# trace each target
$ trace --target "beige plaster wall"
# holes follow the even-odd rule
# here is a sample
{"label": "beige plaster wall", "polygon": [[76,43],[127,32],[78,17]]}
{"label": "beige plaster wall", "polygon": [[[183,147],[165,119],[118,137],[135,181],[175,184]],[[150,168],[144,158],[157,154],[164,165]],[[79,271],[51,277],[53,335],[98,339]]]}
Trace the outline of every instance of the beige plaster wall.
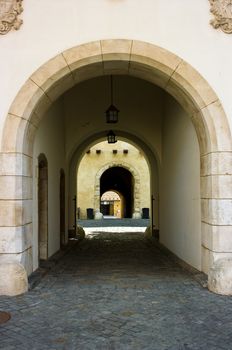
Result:
{"label": "beige plaster wall", "polygon": [[200,191],[200,158],[198,142],[195,130],[189,117],[177,103],[170,97],[166,97],[165,112],[163,123],[163,159],[161,169],[161,188],[160,192],[161,208],[160,213],[161,217],[160,228],[160,240],[164,245],[182,259],[201,271],[201,224]]}
{"label": "beige plaster wall", "polygon": [[60,200],[59,196],[60,182],[60,170],[62,167],[66,173],[64,142],[64,124],[62,114],[62,101],[59,101],[54,104],[46,114],[36,134],[34,143],[33,158],[33,269],[38,268],[38,157],[42,152],[46,156],[48,163],[48,255],[49,257],[59,250],[60,246]]}
{"label": "beige plaster wall", "polygon": [[[86,219],[86,208],[95,208],[94,198],[95,198],[96,175],[105,165],[118,164],[118,166],[127,166],[127,171],[131,168],[137,172],[140,180],[139,193],[138,193],[140,200],[140,210],[144,207],[150,208],[150,177],[148,165],[141,151],[140,151],[130,144],[119,140],[116,144],[109,144],[105,141],[101,142],[90,148],[90,153],[85,154],[82,159],[79,166],[77,176],[77,206],[80,207],[81,219]],[[124,148],[128,150],[128,154],[123,153]],[[100,154],[96,154],[96,150],[101,150]],[[117,150],[117,154],[113,154],[113,150]]]}

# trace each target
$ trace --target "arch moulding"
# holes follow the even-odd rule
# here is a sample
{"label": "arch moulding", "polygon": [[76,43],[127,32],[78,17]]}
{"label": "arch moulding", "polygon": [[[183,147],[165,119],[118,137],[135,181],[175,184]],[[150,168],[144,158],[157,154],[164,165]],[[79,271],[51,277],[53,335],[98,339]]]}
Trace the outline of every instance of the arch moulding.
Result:
{"label": "arch moulding", "polygon": [[106,164],[103,167],[97,171],[95,178],[94,193],[94,208],[95,210],[99,210],[100,200],[100,181],[101,177],[105,171],[113,167],[120,167],[124,168],[130,172],[132,174],[134,182],[134,194],[133,192],[134,202],[133,213],[140,213],[140,178],[139,174],[134,167],[133,167],[129,164],[125,162],[110,162]]}
{"label": "arch moulding", "polygon": [[[232,282],[228,283],[228,265],[232,270],[232,238],[231,234],[232,220],[232,141],[227,119],[219,99],[208,83],[204,79],[193,67],[179,57],[164,49],[151,44],[134,40],[122,40],[114,39],[93,42],[71,48],[59,54],[44,64],[27,80],[18,93],[11,106],[5,121],[2,138],[0,157],[1,166],[0,175],[0,262],[2,267],[7,266],[8,261],[22,264],[29,274],[31,270],[32,204],[32,158],[34,137],[39,124],[43,117],[45,112],[60,95],[79,82],[98,76],[109,74],[123,74],[132,75],[151,82],[159,86],[172,95],[190,114],[196,131],[199,143],[201,156],[201,184],[202,252],[202,270],[206,273],[210,272],[210,288],[215,291],[223,293],[232,294]],[[220,273],[215,273],[217,266],[220,266]],[[17,275],[12,274],[12,280],[17,280]]]}

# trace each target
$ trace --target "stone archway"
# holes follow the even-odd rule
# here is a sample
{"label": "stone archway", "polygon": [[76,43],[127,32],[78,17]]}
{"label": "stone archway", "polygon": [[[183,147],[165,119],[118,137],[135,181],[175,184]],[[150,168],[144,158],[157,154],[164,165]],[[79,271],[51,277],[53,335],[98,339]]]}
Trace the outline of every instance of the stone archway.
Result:
{"label": "stone archway", "polygon": [[95,211],[100,211],[99,204],[100,206],[100,181],[101,177],[105,171],[111,168],[116,167],[121,167],[127,170],[132,174],[134,181],[134,200],[133,215],[139,217],[140,211],[140,177],[138,173],[135,168],[133,168],[130,164],[123,162],[110,162],[100,169],[99,170],[96,174],[95,178],[94,193],[94,207]]}
{"label": "stone archway", "polygon": [[[175,98],[190,114],[198,137],[201,156],[202,250],[202,262],[203,270],[207,273],[220,260],[222,278],[217,275],[214,280],[215,286],[219,280],[225,281],[223,270],[232,265],[232,239],[230,234],[232,223],[231,213],[232,207],[231,181],[232,177],[232,141],[227,119],[221,104],[214,91],[199,73],[186,62],[179,57],[160,47],[147,43],[134,40],[121,40],[113,39],[93,42],[75,47],[65,51],[53,58],[42,66],[27,80],[18,93],[10,108],[4,125],[1,149],[1,190],[0,195],[1,265],[9,260],[18,262],[22,262],[27,271],[31,269],[32,201],[31,189],[32,185],[32,154],[34,137],[39,123],[48,107],[65,91],[81,81],[97,76],[114,73],[132,75],[149,81],[161,87]],[[12,275],[12,280],[17,280],[17,275]],[[222,292],[227,288],[221,287]],[[232,285],[230,289],[232,294]]]}
{"label": "stone archway", "polygon": [[[153,220],[159,228],[159,185],[158,181],[159,161],[158,154],[154,153],[148,145],[142,140],[135,135],[127,132],[123,130],[118,129],[117,134],[123,141],[131,143],[135,147],[142,151],[144,155],[149,169],[150,181],[150,186],[151,192],[156,199],[156,205],[154,209],[153,216]],[[75,150],[70,161],[69,174],[69,208],[73,208],[73,199],[77,192],[76,176],[81,160],[87,149],[88,149],[97,143],[105,140],[106,131],[102,131],[102,132],[95,134],[90,137],[85,139],[83,143]],[[69,224],[70,230],[73,227],[74,217],[72,209],[69,215]],[[150,205],[151,208],[151,202]]]}

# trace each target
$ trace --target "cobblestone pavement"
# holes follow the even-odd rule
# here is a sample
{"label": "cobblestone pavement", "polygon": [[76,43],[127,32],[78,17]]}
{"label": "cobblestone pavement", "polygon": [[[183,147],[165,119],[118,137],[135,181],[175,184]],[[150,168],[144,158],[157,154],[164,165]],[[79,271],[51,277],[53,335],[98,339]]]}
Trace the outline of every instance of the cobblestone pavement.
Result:
{"label": "cobblestone pavement", "polygon": [[115,219],[108,218],[104,218],[106,219],[96,220],[79,220],[78,219],[77,224],[83,227],[145,227],[149,226],[151,220],[147,219],[135,219],[127,218],[121,219],[113,218]]}
{"label": "cobblestone pavement", "polygon": [[232,298],[213,294],[199,284],[191,273],[183,270],[159,250],[155,245],[144,240],[142,233],[118,234],[104,233],[89,237],[81,243],[73,246],[47,274],[34,289],[24,295],[16,297],[0,297],[0,310],[11,312],[12,318],[7,323],[0,325],[0,349],[8,350],[19,349],[81,349],[118,350],[122,349],[172,350],[228,350],[232,349]]}

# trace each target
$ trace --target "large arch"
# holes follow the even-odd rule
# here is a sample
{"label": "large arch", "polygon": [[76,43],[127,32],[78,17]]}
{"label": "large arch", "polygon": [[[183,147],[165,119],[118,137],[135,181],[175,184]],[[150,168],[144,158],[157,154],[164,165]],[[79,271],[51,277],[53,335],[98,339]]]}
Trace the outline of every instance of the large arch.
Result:
{"label": "large arch", "polygon": [[[134,147],[138,148],[142,151],[147,162],[150,174],[150,185],[151,193],[155,201],[155,207],[152,214],[153,216],[153,220],[156,224],[156,228],[159,229],[159,189],[158,174],[160,166],[160,160],[154,150],[136,135],[127,132],[123,130],[117,129],[117,135],[120,140],[131,143]],[[75,150],[72,154],[70,161],[69,172],[69,208],[73,208],[73,199],[77,192],[76,176],[80,162],[87,149],[92,146],[101,141],[105,140],[108,131],[106,130],[90,136],[90,137],[85,139]],[[69,210],[69,225],[70,231],[73,227],[74,219],[73,210]]]}
{"label": "large arch", "polygon": [[117,162],[113,161],[111,162],[106,164],[97,172],[95,176],[94,195],[94,209],[96,210],[100,210],[99,205],[100,207],[100,181],[101,177],[105,171],[111,168],[116,167],[121,167],[127,170],[132,174],[134,181],[134,196],[133,194],[134,200],[133,213],[139,213],[140,211],[140,177],[136,169],[129,164],[125,162]]}
{"label": "large arch", "polygon": [[[219,259],[232,259],[232,240],[230,235],[232,223],[231,213],[232,205],[231,195],[228,190],[231,183],[232,165],[231,166],[232,141],[227,119],[220,101],[210,86],[198,72],[186,62],[179,57],[160,47],[147,43],[134,40],[119,40],[115,39],[92,42],[72,48],[61,53],[44,64],[27,80],[18,93],[9,110],[4,127],[1,148],[1,189],[0,196],[1,264],[5,263],[11,258],[23,262],[26,269],[30,271],[32,216],[31,200],[32,158],[34,135],[45,112],[54,101],[69,88],[82,81],[90,78],[107,74],[128,74],[147,80],[161,87],[175,98],[190,114],[198,137],[201,157],[202,249],[202,265],[205,272],[209,271]],[[222,263],[222,270],[227,265]],[[216,286],[218,278],[213,282]],[[12,275],[12,280],[18,277]]]}

